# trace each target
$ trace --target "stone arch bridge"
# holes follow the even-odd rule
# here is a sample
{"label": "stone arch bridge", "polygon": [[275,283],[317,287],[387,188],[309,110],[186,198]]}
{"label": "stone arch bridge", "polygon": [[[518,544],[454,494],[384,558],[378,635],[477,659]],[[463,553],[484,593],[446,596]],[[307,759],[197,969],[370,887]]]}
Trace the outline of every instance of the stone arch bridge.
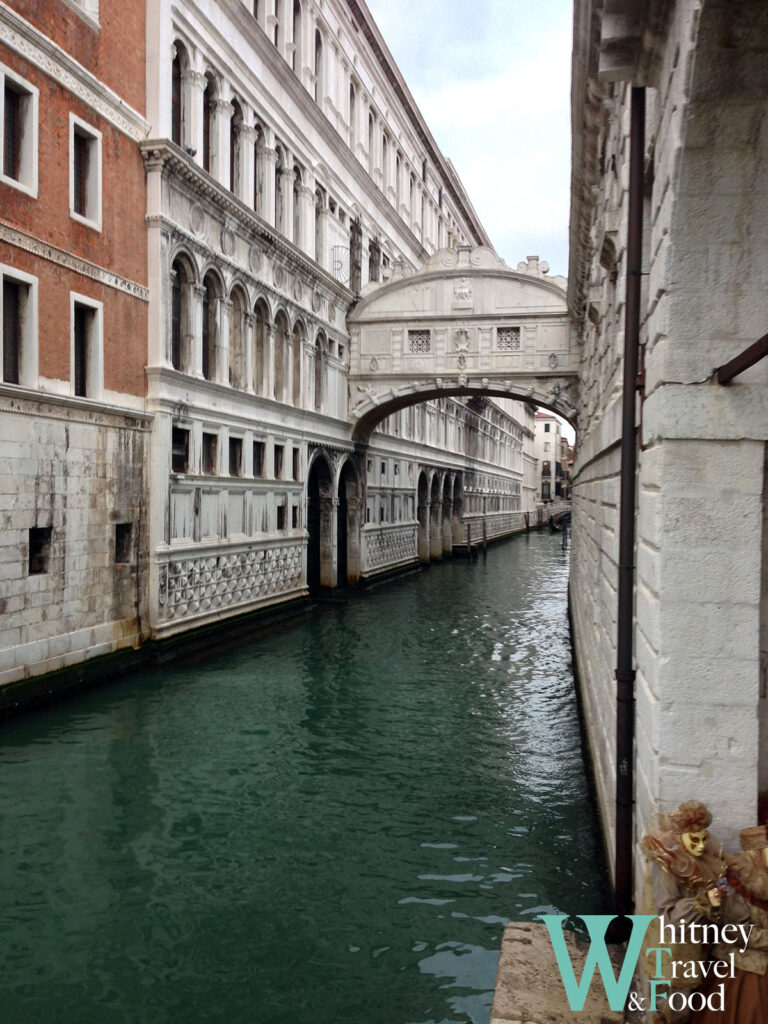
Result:
{"label": "stone arch bridge", "polygon": [[440,250],[417,273],[407,276],[397,271],[388,283],[369,285],[347,318],[350,335],[350,409],[355,440],[365,444],[378,423],[397,410],[432,398],[476,394],[523,400],[552,410],[575,424],[578,381],[578,354],[571,341],[566,300],[566,278],[548,276],[548,265],[531,256],[513,271],[488,248]]}

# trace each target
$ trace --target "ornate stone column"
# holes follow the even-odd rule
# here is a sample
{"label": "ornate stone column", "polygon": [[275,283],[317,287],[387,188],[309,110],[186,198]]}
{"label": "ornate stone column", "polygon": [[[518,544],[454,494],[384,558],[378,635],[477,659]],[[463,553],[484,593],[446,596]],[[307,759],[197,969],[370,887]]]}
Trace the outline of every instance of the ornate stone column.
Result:
{"label": "ornate stone column", "polygon": [[219,298],[216,303],[215,320],[213,379],[218,383],[229,384],[229,331],[232,302],[225,298]]}
{"label": "ornate stone column", "polygon": [[228,98],[218,97],[214,102],[211,147],[211,173],[218,182],[228,188],[230,184],[230,129],[233,107]]}
{"label": "ornate stone column", "polygon": [[190,68],[182,71],[183,108],[185,115],[183,120],[182,131],[185,148],[195,149],[194,159],[201,167],[203,156],[203,107],[204,97],[207,81],[205,75],[201,72]]}
{"label": "ornate stone column", "polygon": [[275,189],[277,154],[272,145],[265,145],[261,151],[261,156],[263,171],[262,175],[263,185],[262,205],[259,211],[264,220],[270,225],[275,227]]}
{"label": "ornate stone column", "polygon": [[280,173],[282,174],[282,211],[281,222],[275,225],[277,230],[281,232],[286,239],[293,241],[293,194],[294,176],[293,161],[286,152],[286,164]]}
{"label": "ornate stone column", "polygon": [[[239,162],[240,198],[249,208],[254,209],[255,177],[255,146],[257,135],[256,129],[252,123],[244,123],[240,132]],[[253,116],[251,111],[244,112],[244,116],[250,121]]]}
{"label": "ornate stone column", "polygon": [[431,502],[430,544],[430,555],[432,559],[438,560],[442,558],[442,501]]}

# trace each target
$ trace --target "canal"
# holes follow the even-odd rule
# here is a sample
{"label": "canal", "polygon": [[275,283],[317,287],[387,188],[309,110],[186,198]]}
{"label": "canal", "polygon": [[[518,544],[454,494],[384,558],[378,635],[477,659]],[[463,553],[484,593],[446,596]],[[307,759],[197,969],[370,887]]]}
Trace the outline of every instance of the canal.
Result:
{"label": "canal", "polygon": [[373,1024],[487,1024],[503,924],[544,912],[607,913],[606,881],[582,752],[571,668],[566,609],[567,561],[558,536],[540,532],[498,544],[476,562],[453,561],[337,606],[324,607],[310,621],[204,661],[143,673],[6,724],[0,736],[1,879],[3,910],[1,1005],[3,1024]]}

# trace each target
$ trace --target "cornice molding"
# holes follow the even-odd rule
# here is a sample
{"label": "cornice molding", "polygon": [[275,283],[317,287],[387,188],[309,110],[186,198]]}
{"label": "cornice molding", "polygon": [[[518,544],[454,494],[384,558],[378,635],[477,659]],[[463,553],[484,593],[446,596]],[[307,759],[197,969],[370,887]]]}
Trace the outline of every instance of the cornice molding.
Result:
{"label": "cornice molding", "polygon": [[149,288],[132,281],[72,253],[57,247],[43,240],[14,228],[0,220],[0,241],[8,244],[112,288],[130,295],[143,302],[149,302]]}
{"label": "cornice molding", "polygon": [[0,35],[4,44],[29,61],[51,78],[75,95],[94,111],[135,142],[145,139],[149,132],[149,125],[145,118],[131,107],[65,51],[0,0]]}

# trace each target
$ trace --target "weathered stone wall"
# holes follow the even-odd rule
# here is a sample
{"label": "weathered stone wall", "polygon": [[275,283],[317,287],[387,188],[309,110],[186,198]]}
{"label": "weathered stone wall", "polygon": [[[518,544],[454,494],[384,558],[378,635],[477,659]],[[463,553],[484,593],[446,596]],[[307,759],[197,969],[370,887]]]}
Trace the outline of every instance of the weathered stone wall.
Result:
{"label": "weathered stone wall", "polygon": [[[144,468],[149,457],[147,423],[140,417],[16,393],[5,387],[0,395],[0,522],[0,685],[64,667],[141,642],[147,619],[146,576],[146,484]],[[36,562],[30,552],[33,531],[50,529],[50,539]],[[130,540],[119,563],[116,559],[117,524],[130,524]]]}
{"label": "weathered stone wall", "polygon": [[[768,222],[767,158],[768,154],[768,12],[761,3],[678,2],[657,18],[649,4],[646,39],[631,62],[612,37],[601,3],[577,3],[574,124],[580,140],[575,147],[571,308],[583,355],[575,487],[571,594],[575,646],[603,818],[611,850],[615,777],[615,656],[621,378],[624,318],[630,84],[647,85],[644,281],[641,336],[645,378],[638,409],[639,431],[635,613],[637,834],[652,813],[697,796],[713,808],[715,833],[733,846],[739,829],[756,822],[758,789],[766,787],[764,726],[765,656],[761,670],[760,627],[766,620],[764,463],[768,366],[759,363],[724,389],[712,379],[712,370],[744,349],[768,329],[767,235],[755,226]],[[603,19],[604,49],[584,29],[593,13]]]}

